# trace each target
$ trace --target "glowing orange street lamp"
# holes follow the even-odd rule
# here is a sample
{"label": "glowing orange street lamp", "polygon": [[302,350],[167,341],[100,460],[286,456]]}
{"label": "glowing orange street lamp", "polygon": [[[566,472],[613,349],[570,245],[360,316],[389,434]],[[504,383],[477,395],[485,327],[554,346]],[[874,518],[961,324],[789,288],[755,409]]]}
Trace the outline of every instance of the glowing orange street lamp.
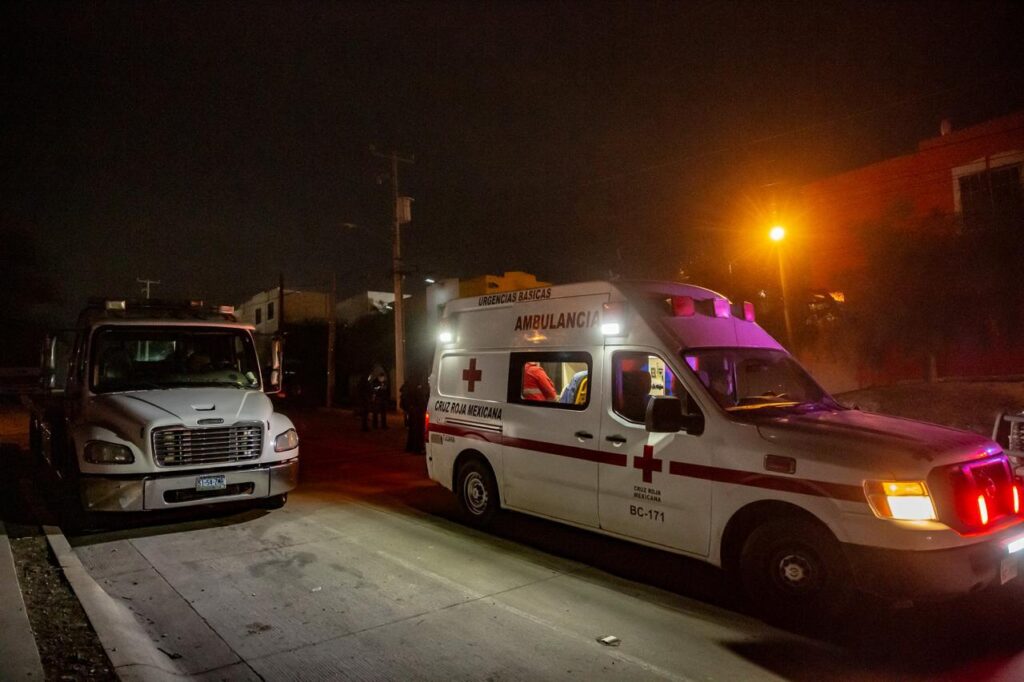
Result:
{"label": "glowing orange street lamp", "polygon": [[781,298],[787,342],[787,346],[792,350],[793,346],[793,339],[791,323],[787,305],[786,284],[783,261],[782,242],[785,239],[786,231],[784,227],[780,225],[775,225],[769,231],[768,235],[770,240],[776,243],[781,294]]}

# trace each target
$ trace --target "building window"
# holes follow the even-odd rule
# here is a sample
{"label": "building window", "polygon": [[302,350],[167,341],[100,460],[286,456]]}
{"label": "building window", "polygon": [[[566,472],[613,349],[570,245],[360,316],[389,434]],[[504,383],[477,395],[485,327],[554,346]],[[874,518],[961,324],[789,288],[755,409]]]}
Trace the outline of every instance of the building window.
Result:
{"label": "building window", "polygon": [[976,173],[959,176],[958,182],[960,209],[964,230],[1004,229],[1020,226],[1024,219],[1024,195],[1021,183],[1021,164],[1017,163],[984,170]]}
{"label": "building window", "polygon": [[262,308],[258,306],[255,309],[255,324],[259,325],[262,321]]}
{"label": "building window", "polygon": [[274,319],[275,306],[273,302],[268,302],[267,307],[267,320],[269,321]]}

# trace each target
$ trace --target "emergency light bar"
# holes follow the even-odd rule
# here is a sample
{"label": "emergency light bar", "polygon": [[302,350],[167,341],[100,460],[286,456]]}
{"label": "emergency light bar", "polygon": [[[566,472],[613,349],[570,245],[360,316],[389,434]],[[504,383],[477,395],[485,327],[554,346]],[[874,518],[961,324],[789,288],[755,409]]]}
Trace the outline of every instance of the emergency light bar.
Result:
{"label": "emergency light bar", "polygon": [[693,317],[698,311],[702,314],[719,318],[726,318],[733,317],[749,322],[754,322],[756,318],[755,311],[753,304],[745,301],[741,304],[731,304],[727,299],[717,298],[696,300],[692,296],[682,295],[667,297],[666,302],[670,304],[672,317]]}

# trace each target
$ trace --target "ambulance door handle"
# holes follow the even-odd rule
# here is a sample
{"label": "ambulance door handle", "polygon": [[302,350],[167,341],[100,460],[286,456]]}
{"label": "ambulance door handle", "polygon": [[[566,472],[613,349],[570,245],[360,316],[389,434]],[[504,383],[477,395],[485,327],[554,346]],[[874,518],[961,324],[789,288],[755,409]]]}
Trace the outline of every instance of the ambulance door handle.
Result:
{"label": "ambulance door handle", "polygon": [[614,447],[619,447],[628,441],[627,439],[621,436],[617,435],[606,436],[606,440],[612,443]]}
{"label": "ambulance door handle", "polygon": [[583,431],[578,431],[573,435],[581,441],[588,439],[593,439],[594,436],[590,433]]}

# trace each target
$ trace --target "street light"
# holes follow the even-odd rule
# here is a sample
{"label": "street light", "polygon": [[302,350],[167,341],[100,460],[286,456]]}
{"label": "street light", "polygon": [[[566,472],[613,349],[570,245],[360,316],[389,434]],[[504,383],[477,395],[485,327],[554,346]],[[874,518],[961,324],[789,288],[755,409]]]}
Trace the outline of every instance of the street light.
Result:
{"label": "street light", "polygon": [[786,234],[785,228],[781,225],[775,225],[769,231],[768,235],[770,240],[776,243],[781,294],[781,298],[787,342],[787,346],[792,350],[793,346],[793,337],[791,323],[787,305],[786,284],[782,248],[782,242],[785,238]]}

